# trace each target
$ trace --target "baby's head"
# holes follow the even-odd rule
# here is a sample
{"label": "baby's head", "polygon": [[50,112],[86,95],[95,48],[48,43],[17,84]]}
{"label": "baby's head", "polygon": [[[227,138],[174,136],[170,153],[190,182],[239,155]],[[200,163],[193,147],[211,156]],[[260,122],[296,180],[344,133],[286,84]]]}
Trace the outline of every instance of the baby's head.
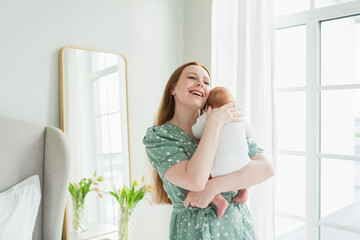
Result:
{"label": "baby's head", "polygon": [[211,106],[213,108],[217,108],[223,106],[223,105],[228,103],[235,102],[235,100],[228,89],[224,87],[214,87],[210,92],[210,94],[207,101],[207,105]]}

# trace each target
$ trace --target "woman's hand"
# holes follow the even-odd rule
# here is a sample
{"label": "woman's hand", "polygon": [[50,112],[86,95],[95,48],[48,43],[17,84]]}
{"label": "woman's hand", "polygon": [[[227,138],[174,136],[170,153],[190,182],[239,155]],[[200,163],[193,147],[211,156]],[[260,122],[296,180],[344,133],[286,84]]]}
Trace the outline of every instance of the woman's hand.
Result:
{"label": "woman's hand", "polygon": [[241,112],[241,108],[236,107],[235,103],[228,103],[219,108],[213,109],[209,106],[207,110],[207,122],[213,122],[217,123],[221,126],[220,127],[225,125],[228,123],[236,121],[237,122],[242,122],[242,118],[243,114]]}
{"label": "woman's hand", "polygon": [[204,189],[201,191],[190,191],[187,195],[186,199],[184,201],[184,205],[187,209],[188,206],[191,206],[201,208],[206,208],[211,202],[215,196],[216,194],[211,184],[211,182],[213,181],[209,180],[206,185]]}
{"label": "woman's hand", "polygon": [[233,202],[237,202],[238,203],[243,204],[247,201],[248,197],[249,191],[246,187],[245,189],[242,189],[238,190],[238,192],[232,199]]}

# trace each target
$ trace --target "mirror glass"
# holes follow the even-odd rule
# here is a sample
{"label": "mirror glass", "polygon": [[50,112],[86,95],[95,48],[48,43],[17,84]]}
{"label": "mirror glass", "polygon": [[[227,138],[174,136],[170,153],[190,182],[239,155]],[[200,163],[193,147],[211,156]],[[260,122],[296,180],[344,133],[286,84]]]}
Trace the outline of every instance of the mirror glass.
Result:
{"label": "mirror glass", "polygon": [[[65,47],[60,52],[60,93],[61,127],[70,142],[72,163],[71,182],[78,182],[83,178],[91,178],[96,170],[97,176],[102,176],[104,180],[100,185],[100,189],[106,191],[112,190],[130,182],[130,157],[127,92],[127,72],[126,59],[119,54],[72,47]],[[113,197],[103,194],[102,200],[92,191],[86,197],[87,218],[89,223],[108,224],[116,225],[118,206]],[[68,203],[69,212],[68,221],[68,229],[71,229],[71,198],[69,194]]]}

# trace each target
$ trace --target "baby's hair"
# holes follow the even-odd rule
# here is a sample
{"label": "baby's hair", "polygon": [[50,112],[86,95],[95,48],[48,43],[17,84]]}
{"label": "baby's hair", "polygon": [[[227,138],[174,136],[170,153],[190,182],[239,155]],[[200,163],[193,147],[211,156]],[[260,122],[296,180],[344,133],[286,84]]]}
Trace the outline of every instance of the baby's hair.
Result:
{"label": "baby's hair", "polygon": [[207,105],[212,107],[213,108],[217,108],[223,106],[223,105],[231,102],[235,102],[234,98],[233,98],[231,93],[227,88],[223,87],[216,87],[211,90],[209,97],[207,101]]}

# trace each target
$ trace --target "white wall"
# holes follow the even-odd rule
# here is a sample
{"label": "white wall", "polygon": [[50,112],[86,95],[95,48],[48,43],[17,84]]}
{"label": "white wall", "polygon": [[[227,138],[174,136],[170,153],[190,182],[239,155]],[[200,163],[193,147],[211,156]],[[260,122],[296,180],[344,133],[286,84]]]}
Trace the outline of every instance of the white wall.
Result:
{"label": "white wall", "polygon": [[[147,128],[151,126],[162,95],[165,84],[173,70],[184,62],[198,61],[211,68],[211,0],[199,0],[195,1],[185,0],[170,1],[166,0],[60,0],[1,0],[0,5],[0,67],[0,115],[44,125],[59,127],[60,123],[59,115],[58,58],[58,53],[61,48],[68,45],[115,52],[125,55],[128,62],[131,153],[133,178],[138,178],[149,171],[142,140]],[[137,239],[152,239],[157,240],[168,239],[171,206],[158,206],[150,207],[143,201],[138,212],[137,225],[138,232]]]}
{"label": "white wall", "polygon": [[212,0],[184,0],[184,62],[197,61],[206,66],[210,71],[211,67],[211,16]]}
{"label": "white wall", "polygon": [[[141,176],[147,168],[144,148],[141,142],[147,127],[151,126],[165,84],[172,71],[179,65],[183,63],[183,1],[150,0],[56,0],[1,0],[0,5],[0,28],[1,34],[0,43],[0,115],[44,125],[59,127],[58,53],[61,48],[68,45],[78,46],[121,53],[126,56],[128,63],[131,150],[132,158],[132,171],[134,177]],[[151,208],[144,202],[138,212],[138,221],[137,226],[139,230],[137,239],[168,239],[168,232],[170,207],[157,207]]]}
{"label": "white wall", "polygon": [[[166,81],[169,74],[178,64],[182,63],[183,44],[182,39],[182,1],[154,0],[150,1],[142,0],[133,1],[129,0],[80,0],[74,1],[68,0],[56,1],[34,0],[30,1],[22,0],[2,0],[0,4],[0,27],[1,33],[0,56],[0,84],[0,114],[40,124],[59,126],[58,67],[58,50],[67,45],[72,45],[123,53],[127,57],[129,64],[130,95],[136,85],[146,79],[153,83]],[[137,100],[137,96],[131,95],[130,103],[133,97]]]}

